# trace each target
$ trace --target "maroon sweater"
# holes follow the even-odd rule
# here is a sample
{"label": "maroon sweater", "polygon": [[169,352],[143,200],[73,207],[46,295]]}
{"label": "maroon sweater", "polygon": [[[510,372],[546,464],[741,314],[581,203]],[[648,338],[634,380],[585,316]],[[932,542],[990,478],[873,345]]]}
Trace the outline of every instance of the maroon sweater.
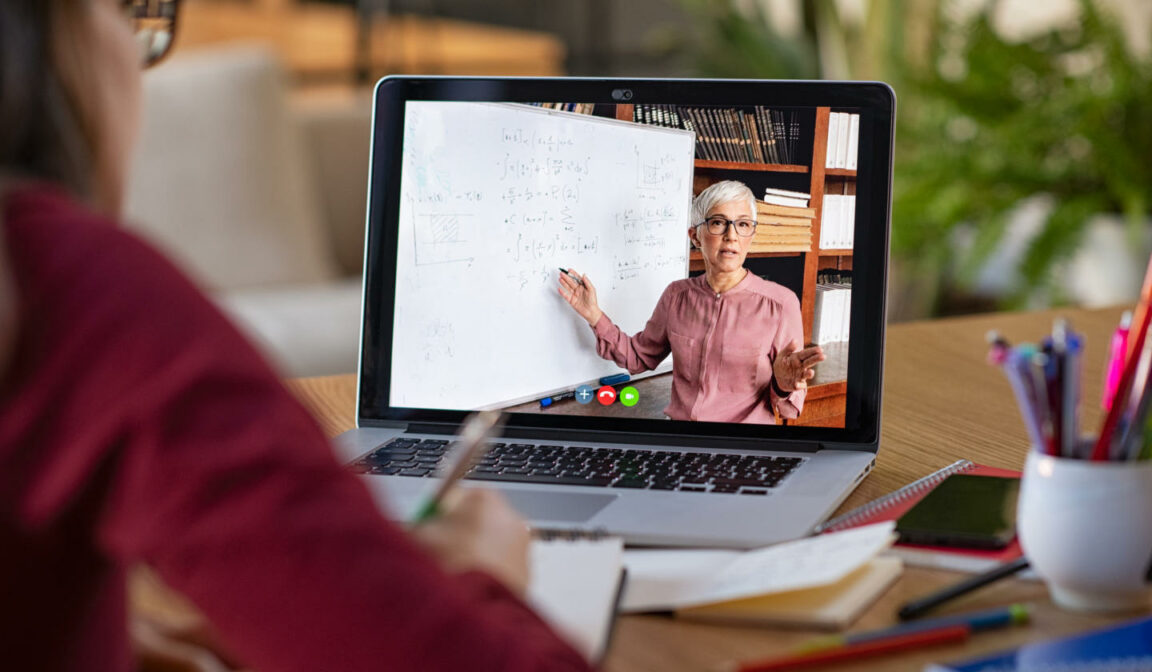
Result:
{"label": "maroon sweater", "polygon": [[579,670],[587,665],[501,584],[480,572],[448,577],[402,531],[379,515],[363,486],[337,464],[320,430],[249,344],[172,265],[134,236],[83,209],[61,192],[40,185],[11,192],[0,210],[19,302],[19,322],[14,354],[0,385],[0,666],[10,669],[120,671],[133,667],[126,635],[125,569],[142,560],[201,608],[244,662],[262,672],[392,670]]}

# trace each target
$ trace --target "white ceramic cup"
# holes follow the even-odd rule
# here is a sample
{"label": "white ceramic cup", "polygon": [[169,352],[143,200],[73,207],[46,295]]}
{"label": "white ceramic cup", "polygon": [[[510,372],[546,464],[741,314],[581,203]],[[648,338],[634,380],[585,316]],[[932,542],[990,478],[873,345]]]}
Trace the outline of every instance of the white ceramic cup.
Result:
{"label": "white ceramic cup", "polygon": [[1116,462],[1098,462],[1041,455],[1033,451],[1028,456],[1022,480],[1018,506],[1018,533],[1022,547],[1033,568],[1047,583],[1052,599],[1061,607],[1075,611],[1112,612],[1145,609],[1152,605],[1152,581],[1148,581],[1152,557],[1152,461]]}

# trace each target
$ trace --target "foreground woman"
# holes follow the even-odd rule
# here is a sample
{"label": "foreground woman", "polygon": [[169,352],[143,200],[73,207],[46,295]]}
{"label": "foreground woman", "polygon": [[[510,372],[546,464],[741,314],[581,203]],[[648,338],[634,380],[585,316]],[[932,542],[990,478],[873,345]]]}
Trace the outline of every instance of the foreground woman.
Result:
{"label": "foreground woman", "polygon": [[3,0],[0,7],[0,544],[0,646],[5,668],[24,670],[132,670],[124,576],[133,562],[147,562],[206,614],[240,664],[265,672],[333,670],[585,670],[580,656],[553,634],[518,598],[527,582],[527,528],[502,501],[491,494],[471,493],[413,538],[381,517],[361,483],[337,464],[316,424],[279,384],[271,370],[205,297],[151,248],[117,226],[140,97],[139,37],[153,60],[167,47],[163,32],[133,34],[133,28],[170,24],[177,6],[172,0]]}

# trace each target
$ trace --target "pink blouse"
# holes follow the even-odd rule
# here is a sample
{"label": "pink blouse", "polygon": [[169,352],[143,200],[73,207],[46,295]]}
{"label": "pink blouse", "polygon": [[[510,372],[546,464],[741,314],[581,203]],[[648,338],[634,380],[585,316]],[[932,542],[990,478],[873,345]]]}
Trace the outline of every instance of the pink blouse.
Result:
{"label": "pink blouse", "polygon": [[782,398],[772,392],[773,361],[791,340],[803,345],[803,331],[799,300],[791,290],[750,273],[734,287],[723,294],[714,293],[703,275],[671,283],[664,292],[643,331],[629,337],[604,314],[594,326],[599,356],[612,360],[633,374],[654,369],[671,351],[674,363],[670,405],[664,411],[671,419],[720,422],[775,423],[774,408],[787,420],[800,416],[806,391],[798,390]]}

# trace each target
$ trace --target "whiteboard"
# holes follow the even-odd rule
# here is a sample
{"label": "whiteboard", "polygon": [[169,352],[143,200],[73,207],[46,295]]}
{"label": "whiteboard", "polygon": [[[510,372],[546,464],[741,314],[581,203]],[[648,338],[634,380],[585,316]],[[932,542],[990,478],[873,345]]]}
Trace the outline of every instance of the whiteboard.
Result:
{"label": "whiteboard", "polygon": [[557,292],[559,266],[587,273],[596,287],[601,309],[629,335],[641,331],[667,284],[688,276],[688,241],[694,150],[693,133],[517,104],[409,101],[405,110],[390,403],[394,407],[470,410],[496,408],[557,393],[622,370],[596,354],[594,333]]}

